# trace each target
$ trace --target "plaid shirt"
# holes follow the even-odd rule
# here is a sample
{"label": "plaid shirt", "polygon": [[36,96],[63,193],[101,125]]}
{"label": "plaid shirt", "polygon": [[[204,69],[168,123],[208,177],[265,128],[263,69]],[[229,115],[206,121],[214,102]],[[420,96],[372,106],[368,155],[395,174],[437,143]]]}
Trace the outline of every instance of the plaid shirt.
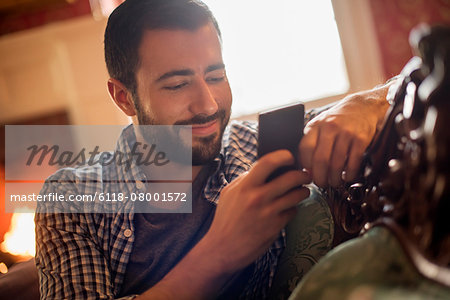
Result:
{"label": "plaid shirt", "polygon": [[[41,299],[114,299],[120,292],[124,276],[133,246],[134,238],[133,212],[126,207],[122,213],[47,213],[45,206],[38,206],[35,217],[36,227],[36,263],[39,273]],[[127,191],[130,193],[137,192],[136,182],[145,180],[145,174],[136,166],[125,172],[123,166],[111,164],[106,166],[96,166],[61,169],[49,178],[41,191],[41,195],[56,192],[62,194],[80,194]],[[215,160],[218,168],[208,179],[203,192],[205,200],[217,203],[222,189],[241,174],[249,170],[257,157],[257,134],[256,125],[248,122],[233,122],[225,131],[220,155]],[[259,299],[266,298],[274,275],[279,257],[285,245],[285,233],[283,229],[279,237],[262,257],[256,260],[254,271],[240,298]],[[127,141],[131,134],[128,126],[123,132],[117,143],[117,149],[123,153],[131,151]],[[305,121],[309,120],[312,115],[306,114]],[[137,295],[131,295],[124,298],[132,298]],[[119,180],[119,184],[110,184]]]}

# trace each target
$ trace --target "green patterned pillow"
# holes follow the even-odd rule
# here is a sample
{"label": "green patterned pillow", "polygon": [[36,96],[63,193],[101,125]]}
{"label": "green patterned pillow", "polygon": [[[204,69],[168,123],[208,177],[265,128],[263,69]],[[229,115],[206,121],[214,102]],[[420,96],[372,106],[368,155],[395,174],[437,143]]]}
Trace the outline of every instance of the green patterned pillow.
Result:
{"label": "green patterned pillow", "polygon": [[310,197],[301,202],[296,217],[286,226],[287,242],[286,248],[281,256],[276,274],[275,275],[269,299],[287,299],[299,282],[303,277],[321,257],[331,250],[334,233],[334,225],[332,216],[326,201],[315,186],[310,186],[311,193]]}
{"label": "green patterned pillow", "polygon": [[379,226],[371,229],[362,236],[351,240],[338,246],[331,251],[313,268],[296,288],[292,294],[290,300],[299,299],[304,300],[353,299],[394,300],[438,300],[450,299],[450,288],[426,278],[419,273],[410,261],[397,238],[388,228]]}

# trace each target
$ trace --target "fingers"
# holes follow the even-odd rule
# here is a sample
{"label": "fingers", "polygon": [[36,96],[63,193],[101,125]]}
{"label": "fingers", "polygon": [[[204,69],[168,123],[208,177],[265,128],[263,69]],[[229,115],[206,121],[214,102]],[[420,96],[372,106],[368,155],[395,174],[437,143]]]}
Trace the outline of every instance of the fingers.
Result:
{"label": "fingers", "polygon": [[278,200],[273,203],[273,209],[278,212],[281,213],[292,208],[297,206],[301,201],[307,198],[310,194],[310,190],[306,187],[301,187],[294,189],[282,196],[276,199]]}
{"label": "fingers", "polygon": [[328,173],[329,173],[328,180],[328,184],[335,187],[342,183],[342,173],[345,167],[348,160],[349,150],[351,143],[351,136],[345,133],[341,133],[341,134],[337,136],[333,149],[331,157],[329,164],[329,168]]}
{"label": "fingers", "polygon": [[264,184],[268,176],[274,172],[274,171],[283,166],[289,166],[294,164],[294,158],[292,154],[287,150],[278,150],[271,153],[266,154],[257,161],[247,176],[246,175],[247,184],[256,185],[260,185]]}
{"label": "fingers", "polygon": [[340,130],[328,122],[327,126],[318,126],[310,129],[301,142],[299,146],[299,155],[302,166],[307,169],[310,170],[313,182],[320,187],[326,187],[327,185],[336,186],[342,184],[342,174],[345,169],[346,175],[345,181],[351,181],[355,179],[359,171],[361,161],[365,150],[369,142],[369,139],[360,138],[351,133],[346,130]]}
{"label": "fingers", "polygon": [[317,185],[323,187],[328,184],[328,177],[329,163],[333,149],[334,145],[334,133],[330,130],[320,130],[318,140],[313,157],[312,174],[313,180]]}
{"label": "fingers", "polygon": [[304,138],[301,142],[299,148],[299,154],[302,166],[311,171],[313,182],[319,186],[324,187],[330,184],[335,186],[341,183],[342,174],[348,154],[351,141],[351,135],[347,134],[342,134],[339,128],[333,123],[333,118],[319,126],[312,125],[306,133]]}
{"label": "fingers", "polygon": [[302,171],[293,170],[281,175],[277,177],[268,183],[263,187],[263,192],[267,197],[267,199],[273,199],[282,196],[288,192],[305,184],[310,183],[312,179],[308,172]]}
{"label": "fingers", "polygon": [[355,180],[357,176],[360,169],[360,165],[362,160],[363,155],[368,144],[368,142],[364,142],[363,140],[359,139],[354,139],[352,143],[350,153],[348,159],[346,170],[346,175],[345,180],[347,181],[351,181]]}
{"label": "fingers", "polygon": [[299,145],[299,159],[302,167],[308,170],[312,170],[312,166],[313,156],[316,146],[319,133],[318,127],[312,127],[310,123],[306,126],[304,131],[304,135]]}

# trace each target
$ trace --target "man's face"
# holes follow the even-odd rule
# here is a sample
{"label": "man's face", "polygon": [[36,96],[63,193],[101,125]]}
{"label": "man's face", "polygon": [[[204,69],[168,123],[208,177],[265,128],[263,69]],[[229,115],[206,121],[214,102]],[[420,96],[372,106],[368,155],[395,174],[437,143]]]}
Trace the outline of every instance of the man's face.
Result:
{"label": "man's face", "polygon": [[232,97],[222,58],[221,45],[216,31],[212,23],[208,23],[194,31],[175,29],[148,30],[144,32],[139,50],[140,64],[136,73],[137,87],[137,96],[134,100],[139,125],[192,125],[193,166],[204,164],[213,159],[220,151],[222,135],[230,116]]}

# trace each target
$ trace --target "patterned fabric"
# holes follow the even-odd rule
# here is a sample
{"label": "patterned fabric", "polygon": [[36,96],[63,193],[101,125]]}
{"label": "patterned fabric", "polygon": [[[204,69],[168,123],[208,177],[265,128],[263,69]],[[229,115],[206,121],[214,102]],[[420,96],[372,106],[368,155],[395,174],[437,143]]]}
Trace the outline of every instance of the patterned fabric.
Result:
{"label": "patterned fabric", "polygon": [[[112,299],[119,293],[134,240],[133,213],[110,213],[106,214],[94,213],[79,214],[75,213],[50,213],[44,205],[39,205],[35,219],[37,242],[36,262],[39,272],[41,285],[40,290],[43,299],[81,298],[86,299]],[[54,192],[65,194],[86,194],[98,192],[137,192],[136,181],[146,181],[145,174],[136,166],[125,172],[123,165],[109,165],[60,170],[48,179],[41,192],[43,194]],[[231,123],[224,135],[223,147],[220,155],[216,159],[219,163],[216,172],[209,178],[204,191],[204,198],[217,204],[222,189],[239,175],[248,170],[256,159],[256,128],[253,123]],[[243,298],[264,298],[274,273],[278,257],[282,250],[284,242],[284,230],[278,239],[264,256],[257,260],[254,274],[244,292]],[[132,128],[128,127],[123,132],[117,144],[118,151],[129,154],[130,150],[128,140],[133,139],[134,134]],[[119,211],[131,211],[127,206],[132,202],[126,202],[123,207],[114,207]],[[52,203],[52,209],[54,209],[58,203]],[[70,205],[83,205],[78,202]],[[76,211],[83,211],[77,206]]]}
{"label": "patterned fabric", "polygon": [[302,201],[298,206],[298,211],[294,219],[291,220],[286,227],[286,247],[279,260],[277,269],[269,295],[269,299],[284,300],[288,298],[306,273],[318,262],[320,258],[327,254],[332,248],[334,233],[334,224],[332,215],[329,207],[325,199],[314,184],[309,186],[311,192],[310,197]]}
{"label": "patterned fabric", "polygon": [[[36,254],[36,265],[39,271],[41,299],[79,299],[110,299],[119,294],[134,241],[133,213],[129,206],[132,202],[127,202],[121,208],[120,203],[113,209],[123,213],[53,213],[58,203],[54,203],[51,214],[44,205],[39,205],[35,216],[37,245]],[[96,192],[119,192],[138,193],[136,182],[146,180],[145,174],[136,166],[126,172],[123,166],[110,164],[105,166],[96,166],[62,169],[48,178],[40,194],[53,192],[63,194],[68,198],[68,194],[92,194]],[[205,199],[217,204],[222,189],[241,174],[248,171],[257,158],[257,125],[253,123],[233,121],[225,131],[220,155],[215,159],[218,163],[217,170],[208,180],[203,192]],[[274,276],[279,257],[285,245],[285,231],[282,230],[279,237],[264,255],[255,262],[255,270],[241,296],[244,299],[262,299],[266,298]],[[135,138],[130,127],[126,127],[117,143],[117,150],[127,154],[130,150],[129,143]],[[312,110],[305,115],[305,124],[314,116],[326,109]],[[84,211],[78,207],[73,211]],[[73,205],[82,205],[80,202]]]}
{"label": "patterned fabric", "polygon": [[311,270],[297,287],[289,299],[315,300],[328,299],[370,299],[377,300],[442,299],[450,299],[450,288],[428,279],[422,276],[413,265],[403,249],[397,237],[387,227],[374,227],[361,237],[349,241],[337,247],[331,251],[316,265]]}

